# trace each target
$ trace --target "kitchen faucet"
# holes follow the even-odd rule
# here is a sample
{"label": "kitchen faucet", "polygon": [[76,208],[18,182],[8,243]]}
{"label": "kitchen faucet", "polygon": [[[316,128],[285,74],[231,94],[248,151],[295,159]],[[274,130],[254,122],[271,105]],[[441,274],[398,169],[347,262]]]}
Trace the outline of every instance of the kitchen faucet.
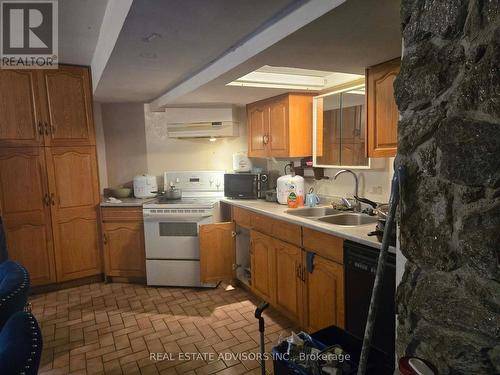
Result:
{"label": "kitchen faucet", "polygon": [[354,211],[360,212],[361,210],[361,203],[357,200],[358,194],[358,188],[359,184],[358,181],[358,177],[352,170],[346,169],[342,169],[334,175],[334,180],[336,180],[338,176],[344,173],[350,173],[354,177],[355,181],[354,198],[355,196],[356,203],[354,207]]}

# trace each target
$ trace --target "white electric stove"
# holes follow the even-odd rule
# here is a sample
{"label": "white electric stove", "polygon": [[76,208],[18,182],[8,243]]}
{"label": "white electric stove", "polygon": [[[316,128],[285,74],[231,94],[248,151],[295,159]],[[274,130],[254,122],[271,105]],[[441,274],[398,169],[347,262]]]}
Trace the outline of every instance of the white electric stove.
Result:
{"label": "white electric stove", "polygon": [[177,200],[168,200],[161,196],[155,200],[143,206],[145,240],[147,284],[158,286],[210,287],[217,286],[214,284],[200,283],[199,242],[198,234],[200,225],[217,222],[219,213],[219,199],[224,196],[224,171],[177,171],[164,173],[164,186],[174,185],[182,190],[182,198]]}

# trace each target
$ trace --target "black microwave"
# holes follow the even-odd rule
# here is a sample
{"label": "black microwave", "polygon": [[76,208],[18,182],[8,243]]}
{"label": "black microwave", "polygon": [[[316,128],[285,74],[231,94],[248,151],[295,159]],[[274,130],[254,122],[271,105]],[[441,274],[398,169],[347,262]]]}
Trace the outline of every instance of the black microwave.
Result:
{"label": "black microwave", "polygon": [[236,199],[256,199],[258,198],[265,199],[265,191],[268,190],[268,174],[237,173],[232,174],[224,174],[224,191],[225,197]]}

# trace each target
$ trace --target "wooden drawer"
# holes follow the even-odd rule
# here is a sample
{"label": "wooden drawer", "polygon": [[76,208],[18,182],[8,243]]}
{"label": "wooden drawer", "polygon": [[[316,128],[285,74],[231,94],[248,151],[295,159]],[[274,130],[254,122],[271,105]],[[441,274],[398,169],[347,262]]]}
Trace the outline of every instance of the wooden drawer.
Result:
{"label": "wooden drawer", "polygon": [[233,221],[238,225],[244,227],[250,228],[251,222],[250,218],[252,213],[248,210],[232,206],[232,213]]}
{"label": "wooden drawer", "polygon": [[343,265],[343,239],[338,237],[304,227],[303,230],[303,247],[307,250],[315,253],[327,259],[332,260]]}
{"label": "wooden drawer", "polygon": [[260,214],[251,213],[250,220],[252,228],[256,230],[261,232],[266,233],[274,237],[290,243],[294,244],[298,246],[302,246],[301,227],[297,225],[286,222],[281,220],[277,220]]}
{"label": "wooden drawer", "polygon": [[132,221],[143,220],[143,216],[142,207],[101,207],[102,219],[103,222],[110,221]]}

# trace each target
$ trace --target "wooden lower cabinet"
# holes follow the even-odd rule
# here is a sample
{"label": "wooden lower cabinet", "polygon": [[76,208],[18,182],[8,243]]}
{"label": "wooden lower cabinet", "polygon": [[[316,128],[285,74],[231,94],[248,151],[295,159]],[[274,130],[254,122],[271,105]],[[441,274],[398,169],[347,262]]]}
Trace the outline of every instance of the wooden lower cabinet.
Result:
{"label": "wooden lower cabinet", "polygon": [[52,283],[56,281],[56,276],[54,252],[47,180],[45,170],[45,160],[42,148],[32,147],[18,148],[0,148],[0,211],[5,231],[9,258],[22,264],[30,273],[31,285],[36,286]]}
{"label": "wooden lower cabinet", "polygon": [[298,247],[279,240],[273,240],[276,257],[276,265],[275,269],[276,287],[275,306],[291,319],[297,322],[302,322],[303,318],[304,280],[301,278],[302,266],[302,250]]}
{"label": "wooden lower cabinet", "polygon": [[145,278],[145,262],[144,233],[143,222],[142,221],[128,221],[107,222],[103,223],[104,262],[105,266],[105,275],[113,277],[138,277]]}
{"label": "wooden lower cabinet", "polygon": [[238,225],[245,228],[250,228],[251,226],[250,222],[251,218],[251,213],[247,210],[232,206],[232,217],[234,222]]}
{"label": "wooden lower cabinet", "polygon": [[[333,325],[344,329],[344,285],[343,242],[341,238],[260,215],[241,208],[233,208],[233,222],[209,224],[200,227],[200,266],[203,281],[220,281],[234,278],[236,243],[234,239],[235,231],[235,224],[250,226],[250,243],[251,291],[260,298],[270,303],[272,306],[309,332],[314,332]],[[313,254],[311,272],[307,272],[308,253]],[[296,245],[301,243],[304,248]],[[277,229],[282,222],[282,227]],[[288,237],[283,234],[288,233]]]}
{"label": "wooden lower cabinet", "polygon": [[144,227],[143,220],[142,207],[101,207],[101,224],[103,243],[104,272],[106,277],[118,277],[139,279],[143,280],[146,278],[145,263]]}
{"label": "wooden lower cabinet", "polygon": [[80,147],[21,147],[0,149],[0,202],[2,219],[6,230],[7,244],[10,258],[19,262],[26,267],[30,274],[32,285],[37,286],[102,274],[98,231],[97,206],[99,199],[96,153],[94,145]]}
{"label": "wooden lower cabinet", "polygon": [[251,242],[250,248],[251,266],[251,287],[255,294],[269,302],[274,303],[275,301],[275,283],[274,279],[275,271],[275,240],[269,236],[252,230],[250,234]]}
{"label": "wooden lower cabinet", "polygon": [[45,151],[50,195],[50,201],[57,275],[57,281],[66,281],[96,275],[102,273],[98,228],[97,206],[100,200],[97,170],[96,152],[94,146],[82,146],[78,147],[46,147]]}
{"label": "wooden lower cabinet", "polygon": [[200,225],[199,232],[200,254],[200,280],[206,283],[224,280],[230,280],[234,277],[235,253],[235,224],[232,222],[219,223]]}
{"label": "wooden lower cabinet", "polygon": [[306,271],[306,291],[305,304],[307,312],[303,326],[309,332],[314,332],[332,325],[343,328],[345,324],[344,319],[344,272],[343,265],[337,263],[315,255],[313,259],[313,269],[311,273]]}

